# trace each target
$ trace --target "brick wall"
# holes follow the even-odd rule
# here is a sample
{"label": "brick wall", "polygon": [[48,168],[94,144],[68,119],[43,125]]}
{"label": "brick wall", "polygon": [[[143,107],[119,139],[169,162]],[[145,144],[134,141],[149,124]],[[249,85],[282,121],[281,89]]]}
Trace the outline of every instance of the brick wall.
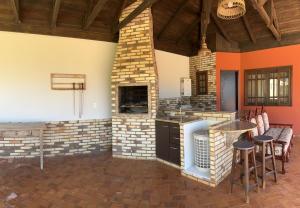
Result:
{"label": "brick wall", "polygon": [[211,177],[211,182],[213,186],[217,186],[219,184],[230,174],[232,165],[233,152],[233,148],[232,143],[237,140],[240,135],[246,131],[242,131],[230,133],[226,133],[224,134],[217,130],[216,129],[218,126],[226,124],[226,122],[224,123],[213,126],[209,129],[210,145],[211,153],[210,151],[210,156],[211,162],[210,160],[211,167],[210,171]]}
{"label": "brick wall", "polygon": [[189,105],[190,103],[190,97],[175,97],[173,98],[163,98],[159,99],[159,108],[160,110],[167,109],[171,109],[169,110],[176,109],[176,107],[180,101],[181,101],[183,105]]}
{"label": "brick wall", "polygon": [[[208,54],[203,54],[199,56],[190,57],[189,63],[190,71],[190,77],[192,81],[192,91],[191,104],[196,107],[204,111],[216,111],[216,53],[206,53]],[[196,95],[196,72],[198,71],[208,71],[208,94],[206,95]]]}
{"label": "brick wall", "polygon": [[[146,9],[125,27],[121,29],[119,41],[117,49],[111,77],[112,81],[112,136],[113,156],[116,157],[134,158],[141,159],[151,159],[155,158],[155,120],[158,103],[158,92],[157,71],[154,51],[153,36],[153,24],[151,10],[150,8]],[[122,114],[118,114],[118,94],[117,89],[119,85],[139,85],[142,84],[148,85],[148,89],[150,105],[150,109],[149,114],[144,115]],[[129,14],[143,2],[142,0],[138,0],[123,10],[120,20],[124,19]]]}
{"label": "brick wall", "polygon": [[[44,152],[45,156],[69,155],[91,153],[98,153],[104,151],[111,151],[111,119],[105,119],[103,120],[94,120],[72,121],[51,122],[46,124],[47,128],[44,132]],[[39,156],[39,149],[40,145],[39,140],[39,131],[20,131],[16,132],[8,131],[2,131],[0,134],[0,158],[13,158],[22,157],[29,158]]]}

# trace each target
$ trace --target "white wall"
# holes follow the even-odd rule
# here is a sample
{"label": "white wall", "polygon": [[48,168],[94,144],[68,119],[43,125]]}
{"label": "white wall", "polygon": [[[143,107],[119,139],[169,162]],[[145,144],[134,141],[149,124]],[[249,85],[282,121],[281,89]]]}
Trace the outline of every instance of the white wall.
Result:
{"label": "white wall", "polygon": [[83,119],[92,119],[107,118],[111,117],[110,81],[110,77],[115,51],[116,44],[104,42],[87,40],[58,37],[6,32],[0,32],[0,121],[44,121],[67,120],[78,119],[78,116],[73,116],[73,100],[72,91],[53,91],[50,87],[50,73],[78,73],[87,75],[87,89],[84,96],[84,112]]}
{"label": "white wall", "polygon": [[[33,121],[49,121],[74,120],[78,119],[78,112],[74,116],[73,109],[73,91],[57,91],[51,90],[50,81],[50,73],[86,74],[87,78],[87,89],[84,95],[84,113],[82,119],[98,119],[111,117],[111,99],[110,78],[116,47],[115,43],[60,37],[7,32],[0,32],[0,106],[0,122]],[[174,54],[162,51],[155,50],[159,77],[159,84],[160,98],[180,97],[180,77],[189,77],[189,58],[184,56]],[[76,103],[78,108],[78,100]]]}
{"label": "white wall", "polygon": [[162,98],[166,98],[179,97],[180,95],[180,78],[185,77],[189,77],[189,57],[179,55],[162,51],[156,50],[155,52],[158,70],[159,78],[159,97]]}

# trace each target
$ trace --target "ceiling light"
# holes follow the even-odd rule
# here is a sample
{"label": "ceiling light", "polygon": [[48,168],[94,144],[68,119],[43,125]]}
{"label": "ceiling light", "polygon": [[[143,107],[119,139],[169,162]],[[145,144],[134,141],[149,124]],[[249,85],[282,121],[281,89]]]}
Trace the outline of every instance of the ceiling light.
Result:
{"label": "ceiling light", "polygon": [[219,0],[217,11],[217,15],[219,18],[227,20],[236,19],[242,16],[246,13],[246,9],[245,2],[244,0]]}

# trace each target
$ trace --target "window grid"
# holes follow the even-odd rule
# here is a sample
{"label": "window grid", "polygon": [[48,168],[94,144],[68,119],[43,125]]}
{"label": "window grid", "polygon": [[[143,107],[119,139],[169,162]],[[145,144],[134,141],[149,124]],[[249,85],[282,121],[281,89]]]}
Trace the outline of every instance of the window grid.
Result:
{"label": "window grid", "polygon": [[197,85],[196,87],[197,91],[197,95],[207,95],[208,93],[208,72],[206,71],[198,71],[196,74]]}
{"label": "window grid", "polygon": [[280,106],[290,106],[292,102],[291,101],[291,84],[292,66],[286,66],[284,67],[278,67],[262,69],[254,69],[245,71],[245,105],[259,105]]}

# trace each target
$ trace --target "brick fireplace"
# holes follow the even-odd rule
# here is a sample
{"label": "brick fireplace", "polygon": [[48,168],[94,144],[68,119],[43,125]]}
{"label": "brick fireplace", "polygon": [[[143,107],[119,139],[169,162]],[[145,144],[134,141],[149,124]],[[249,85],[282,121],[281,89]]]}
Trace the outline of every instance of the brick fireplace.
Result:
{"label": "brick fireplace", "polygon": [[[158,103],[158,78],[154,51],[153,36],[153,24],[151,11],[148,7],[125,27],[121,29],[120,34],[119,42],[117,46],[116,54],[111,77],[112,83],[112,146],[113,156],[117,157],[139,159],[155,159],[155,120]],[[134,110],[127,108],[130,106],[137,110],[140,105],[144,105],[145,101],[139,103],[133,98],[125,103],[124,99],[120,97],[123,94],[130,95],[130,89],[135,86],[139,86],[139,92],[141,92],[141,86],[147,86],[147,111],[144,111],[132,113]],[[142,0],[137,0],[123,11],[120,20],[122,20],[130,13],[142,3]],[[122,92],[122,88],[127,87],[128,89]],[[141,100],[145,100],[144,95]]]}

